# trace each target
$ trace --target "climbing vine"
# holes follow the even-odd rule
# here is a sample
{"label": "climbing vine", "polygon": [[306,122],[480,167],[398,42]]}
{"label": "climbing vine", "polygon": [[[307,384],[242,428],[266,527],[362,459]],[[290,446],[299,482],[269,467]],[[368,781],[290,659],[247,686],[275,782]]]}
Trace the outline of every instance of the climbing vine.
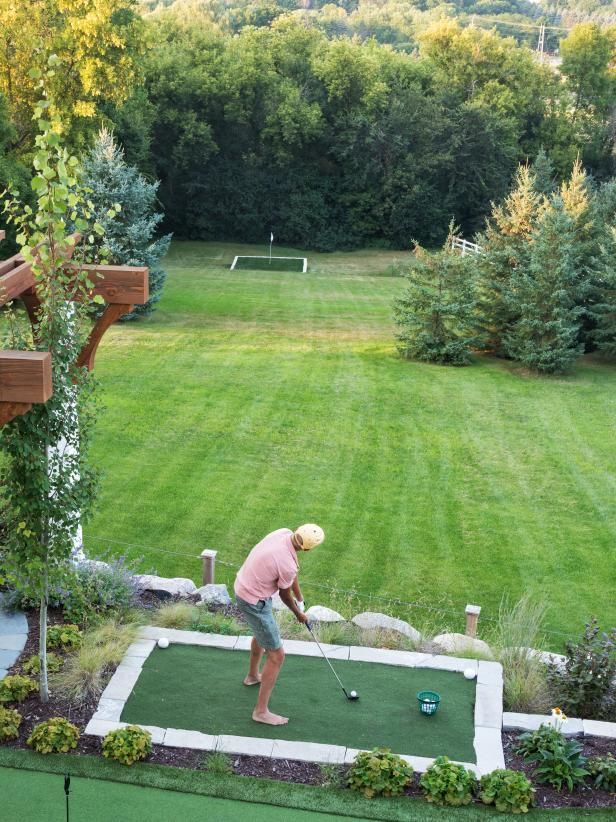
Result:
{"label": "climbing vine", "polygon": [[102,300],[91,297],[91,274],[82,264],[92,261],[96,235],[102,235],[103,228],[92,220],[92,208],[80,180],[79,161],[62,146],[62,125],[51,113],[55,108],[47,92],[58,60],[52,55],[44,72],[34,71],[30,74],[42,93],[34,114],[38,132],[33,160],[34,174],[31,184],[34,195],[34,206],[24,204],[17,189],[6,190],[3,210],[6,220],[15,225],[22,256],[31,264],[38,304],[33,310],[28,330],[16,305],[9,306],[5,344],[12,348],[48,351],[52,354],[53,395],[46,404],[35,404],[27,414],[15,418],[3,428],[0,442],[5,456],[0,476],[6,510],[7,530],[3,561],[8,578],[40,604],[40,699],[48,701],[46,642],[47,611],[50,586],[60,583],[67,573],[77,528],[93,507],[98,477],[87,457],[97,408],[93,378],[86,368],[75,365],[89,333],[91,304]]}

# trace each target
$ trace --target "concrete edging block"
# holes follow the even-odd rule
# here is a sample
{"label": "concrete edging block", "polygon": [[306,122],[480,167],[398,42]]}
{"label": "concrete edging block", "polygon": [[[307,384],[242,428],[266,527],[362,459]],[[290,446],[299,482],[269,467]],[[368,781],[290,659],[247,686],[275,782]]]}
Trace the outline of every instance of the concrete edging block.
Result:
{"label": "concrete edging block", "polygon": [[269,739],[247,737],[231,735],[219,735],[216,750],[223,753],[263,756],[270,758],[275,740]]}
{"label": "concrete edging block", "polygon": [[480,727],[495,728],[500,732],[503,723],[502,698],[502,687],[487,685],[477,684],[476,689],[476,693],[474,717],[475,727]]}
{"label": "concrete edging block", "polygon": [[404,667],[432,667],[429,662],[432,657],[428,655],[410,651],[399,651],[387,649],[373,648],[362,646],[350,646],[349,660],[354,661],[393,665]]}
{"label": "concrete edging block", "polygon": [[197,750],[216,751],[218,744],[218,736],[205,734],[196,731],[168,728],[166,731],[163,745],[170,747],[176,747],[193,749]]}
{"label": "concrete edging block", "polygon": [[476,727],[475,732],[474,745],[477,761],[476,768],[476,772],[481,776],[494,770],[505,768],[505,762],[500,728]]}
{"label": "concrete edging block", "polygon": [[346,748],[341,746],[307,742],[284,740],[274,740],[271,753],[271,757],[281,759],[291,759],[309,762],[317,762],[335,764],[343,764],[345,760]]}
{"label": "concrete edging block", "polygon": [[616,723],[596,720],[588,720],[584,719],[582,722],[584,734],[590,736],[603,737],[605,738],[616,739]]}

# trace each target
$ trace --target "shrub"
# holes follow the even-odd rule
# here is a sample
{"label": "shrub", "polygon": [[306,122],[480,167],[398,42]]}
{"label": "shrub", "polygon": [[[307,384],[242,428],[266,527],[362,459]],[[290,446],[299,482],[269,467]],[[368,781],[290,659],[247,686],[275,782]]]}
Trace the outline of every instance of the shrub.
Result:
{"label": "shrub", "polygon": [[[25,673],[31,675],[38,675],[40,672],[40,659],[38,654],[36,654],[29,657],[29,658],[22,666]],[[59,671],[63,660],[55,654],[50,651],[47,655],[47,664],[48,672],[51,673]]]}
{"label": "shrub", "polygon": [[616,793],[616,759],[610,752],[605,756],[599,756],[591,758],[588,763],[588,768],[590,775],[593,779],[595,788],[607,791],[611,793]]}
{"label": "shrub", "polygon": [[562,734],[553,725],[547,724],[542,724],[539,729],[522,734],[518,739],[518,743],[515,750],[520,755],[526,760],[528,760],[543,750],[553,750],[562,744],[563,738]]}
{"label": "shrub", "polygon": [[208,756],[204,764],[205,769],[210,773],[221,775],[231,775],[234,773],[230,758],[228,755],[222,752],[215,752]]}
{"label": "shrub", "polygon": [[577,643],[567,642],[566,647],[567,660],[562,668],[553,667],[549,674],[549,680],[565,709],[569,714],[580,717],[601,719],[611,716],[616,702],[616,688],[613,683],[616,676],[616,627],[608,633],[601,632],[597,622],[594,618],[587,624],[582,638]]}
{"label": "shrub", "polygon": [[587,760],[582,753],[582,745],[576,740],[563,738],[561,745],[554,748],[541,751],[528,759],[529,762],[536,762],[537,766],[532,774],[541,782],[546,783],[558,790],[562,790],[565,784],[570,792],[590,774],[586,768]]}
{"label": "shrub", "polygon": [[113,759],[124,765],[131,765],[148,757],[152,750],[151,734],[138,726],[132,725],[109,732],[104,738],[102,745],[103,756]]}
{"label": "shrub", "polygon": [[33,679],[19,675],[11,675],[4,678],[0,683],[0,703],[20,702],[27,698],[29,694],[37,690],[37,684]]}
{"label": "shrub", "polygon": [[547,681],[547,666],[530,652],[530,648],[540,648],[545,646],[543,627],[547,608],[545,603],[528,595],[525,595],[512,605],[505,598],[501,601],[495,635],[491,642],[496,651],[496,656],[503,666],[503,699],[506,710],[519,712],[546,713],[552,704]]}
{"label": "shrub", "polygon": [[463,766],[451,762],[448,757],[442,756],[437,758],[421,777],[420,784],[427,800],[441,806],[457,806],[470,804],[476,783],[476,777]]}
{"label": "shrub", "polygon": [[234,635],[247,633],[246,626],[232,617],[228,617],[220,613],[210,611],[202,606],[194,609],[193,618],[188,629],[208,633],[216,633],[224,635]]}
{"label": "shrub", "polygon": [[486,804],[494,804],[498,811],[509,813],[527,813],[533,801],[535,791],[531,783],[523,773],[501,768],[483,776],[480,782],[480,798]]}
{"label": "shrub", "polygon": [[2,742],[17,738],[20,725],[22,721],[22,716],[17,710],[0,706],[0,742]]}
{"label": "shrub", "polygon": [[131,569],[126,565],[123,558],[118,558],[108,565],[91,563],[78,564],[61,592],[61,604],[66,618],[71,622],[85,625],[112,612],[122,612],[128,610],[134,603],[136,592]]}
{"label": "shrub", "polygon": [[68,657],[61,672],[53,676],[51,683],[53,688],[71,701],[79,702],[98,697],[102,691],[110,668],[120,663],[128,647],[136,636],[137,626],[131,623],[123,624],[115,620],[109,620],[83,633],[81,645],[76,652]]}
{"label": "shrub", "polygon": [[77,648],[81,645],[82,637],[82,633],[77,625],[70,623],[65,624],[49,626],[47,630],[47,648],[61,648],[67,650],[73,650]]}
{"label": "shrub", "polygon": [[195,617],[195,606],[185,602],[174,602],[165,604],[153,611],[151,620],[152,624],[161,627],[175,629],[188,629],[191,625]]}
{"label": "shrub", "polygon": [[63,717],[55,717],[40,723],[36,725],[27,740],[27,744],[39,753],[45,754],[52,753],[66,753],[76,747],[80,734],[78,728]]}
{"label": "shrub", "polygon": [[582,752],[582,745],[574,739],[566,739],[559,730],[550,725],[544,724],[538,730],[521,735],[516,751],[529,763],[537,763],[533,774],[540,781],[546,783],[560,791],[565,784],[571,792],[577,784],[583,782],[588,773],[585,766],[587,761]]}
{"label": "shrub", "polygon": [[[97,621],[114,612],[124,613],[132,606],[135,600],[136,591],[133,579],[133,564],[128,565],[124,558],[117,558],[108,563],[88,560],[72,567],[65,576],[61,584],[50,589],[49,602],[50,607],[62,608],[68,622],[83,625]],[[15,607],[37,607],[38,603],[30,599],[17,589],[11,596],[11,605]]]}
{"label": "shrub", "polygon": [[359,752],[355,758],[348,775],[348,784],[350,788],[359,792],[369,799],[380,795],[387,796],[394,796],[402,794],[405,788],[410,782],[412,778],[412,770],[401,757],[394,754],[387,748],[377,748],[369,752]]}

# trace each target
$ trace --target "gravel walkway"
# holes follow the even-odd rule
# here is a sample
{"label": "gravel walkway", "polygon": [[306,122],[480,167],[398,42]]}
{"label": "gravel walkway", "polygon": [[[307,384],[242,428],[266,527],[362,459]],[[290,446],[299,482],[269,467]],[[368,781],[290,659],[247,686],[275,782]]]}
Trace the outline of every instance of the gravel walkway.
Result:
{"label": "gravel walkway", "polygon": [[9,612],[2,608],[3,593],[0,593],[0,681],[6,676],[8,670],[15,662],[25,645],[28,632],[28,624],[25,616],[21,611]]}

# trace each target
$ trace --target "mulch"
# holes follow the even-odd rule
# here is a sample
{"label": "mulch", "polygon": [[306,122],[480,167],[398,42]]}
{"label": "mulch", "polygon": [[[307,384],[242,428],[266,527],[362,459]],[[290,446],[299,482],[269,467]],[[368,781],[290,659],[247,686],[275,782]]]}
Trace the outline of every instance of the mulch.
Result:
{"label": "mulch", "polygon": [[[299,784],[343,787],[348,768],[341,766],[321,766],[316,764],[291,760],[276,760],[264,757],[238,755],[230,757],[230,766],[236,775],[270,779]],[[43,706],[35,693],[17,706],[23,718],[18,739],[4,743],[7,747],[26,748],[26,741],[34,725],[51,717],[64,716],[76,725],[82,733],[97,707],[97,699],[73,704],[52,693],[49,702]],[[587,785],[578,786],[573,792],[555,790],[547,786],[534,783],[536,790],[536,806],[540,808],[616,808],[616,795],[594,789]],[[207,762],[211,755],[205,752],[157,745],[153,745],[153,752],[148,761],[157,764],[196,770],[207,770]],[[39,629],[37,612],[27,612],[29,633],[25,649],[9,673],[21,673],[21,665],[32,655],[38,653]],[[532,767],[514,752],[518,732],[503,732],[503,744],[506,767],[522,771],[532,780]],[[616,741],[594,737],[580,738],[584,754],[589,757],[610,754],[616,755]],[[82,735],[76,748],[71,755],[101,755],[101,738]],[[422,796],[418,778],[417,774],[404,793],[409,796]],[[140,605],[148,610],[160,606],[160,600],[146,595]],[[62,611],[49,610],[49,625],[63,622]],[[216,609],[229,616],[238,617],[237,609],[233,605]],[[105,672],[103,688],[112,676],[114,667]],[[53,652],[63,655],[58,649]]]}

